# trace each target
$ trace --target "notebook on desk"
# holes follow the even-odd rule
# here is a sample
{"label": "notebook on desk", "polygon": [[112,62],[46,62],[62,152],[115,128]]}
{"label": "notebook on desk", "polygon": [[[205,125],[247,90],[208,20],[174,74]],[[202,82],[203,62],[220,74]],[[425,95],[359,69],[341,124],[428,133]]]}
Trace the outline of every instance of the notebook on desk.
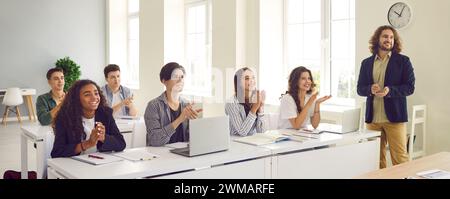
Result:
{"label": "notebook on desk", "polygon": [[417,175],[423,177],[427,179],[450,179],[450,172],[443,170],[438,169],[434,169],[432,170],[424,171],[417,173]]}
{"label": "notebook on desk", "polygon": [[112,155],[131,161],[142,161],[151,160],[159,157],[159,155],[154,154],[150,152],[147,148],[137,148],[133,149],[129,149],[125,151],[121,152],[115,153]]}
{"label": "notebook on desk", "polygon": [[110,163],[119,161],[123,160],[122,158],[114,156],[109,154],[100,153],[96,152],[98,153],[86,154],[77,156],[73,156],[72,159],[87,163],[94,165],[98,165]]}
{"label": "notebook on desk", "polygon": [[269,130],[271,131],[267,131],[264,133],[258,133],[251,136],[242,137],[235,139],[234,140],[234,141],[247,144],[258,146],[262,145],[271,144],[282,141],[287,140],[289,140],[289,136],[284,135],[282,134],[277,130]]}
{"label": "notebook on desk", "polygon": [[319,134],[323,132],[316,129],[314,130],[307,130],[303,129],[299,130],[291,129],[284,129],[280,130],[280,131],[282,135],[289,136],[292,140],[297,141],[303,141],[311,139],[317,139],[321,136]]}

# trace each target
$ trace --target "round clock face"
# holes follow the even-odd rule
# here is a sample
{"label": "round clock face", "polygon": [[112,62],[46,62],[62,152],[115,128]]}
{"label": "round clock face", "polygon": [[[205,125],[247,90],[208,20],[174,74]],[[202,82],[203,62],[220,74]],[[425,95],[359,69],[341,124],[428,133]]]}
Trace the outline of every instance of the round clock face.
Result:
{"label": "round clock face", "polygon": [[402,28],[409,24],[410,21],[412,16],[411,9],[407,4],[402,2],[398,2],[391,6],[388,13],[388,20],[391,25],[396,28]]}

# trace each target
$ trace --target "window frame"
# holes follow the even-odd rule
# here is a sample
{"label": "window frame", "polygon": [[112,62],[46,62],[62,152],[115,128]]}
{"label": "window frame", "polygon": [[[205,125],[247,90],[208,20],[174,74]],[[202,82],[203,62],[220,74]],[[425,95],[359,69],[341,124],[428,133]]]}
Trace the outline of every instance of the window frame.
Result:
{"label": "window frame", "polygon": [[[332,29],[332,15],[331,0],[321,0],[321,6],[320,8],[321,12],[320,17],[321,15],[321,37],[320,74],[320,81],[321,83],[320,88],[320,95],[328,95],[332,94],[332,84],[334,80],[332,78],[333,69],[332,66],[332,43],[331,41],[332,37],[331,33]],[[290,72],[288,62],[289,64],[288,57],[288,26],[289,28],[288,19],[289,15],[288,8],[288,0],[283,0],[283,73],[287,78]],[[356,103],[356,98],[339,98],[333,95],[333,97],[328,101],[324,103],[332,105],[354,106]],[[352,60],[350,56],[350,61],[354,60],[354,56]],[[355,21],[354,17],[353,19],[354,23]],[[335,91],[336,93],[339,91]]]}
{"label": "window frame", "polygon": [[[127,57],[126,55],[127,65],[128,69],[131,68],[131,63],[130,65],[131,57],[130,53],[131,49],[130,42],[131,33],[130,28],[130,21],[136,19],[140,22],[140,4],[139,6],[139,10],[136,12],[129,12],[129,5],[130,0],[127,0],[127,5],[126,9],[127,15],[127,31],[126,29],[127,36],[126,40],[127,46]],[[137,79],[138,80],[134,80],[134,79],[130,74],[127,82],[123,83],[127,85],[127,87],[134,89],[140,89],[139,74]],[[140,39],[138,36],[138,53],[137,57],[139,58],[140,56],[140,51],[139,47],[140,45]],[[137,65],[138,75],[140,70],[140,64],[139,59]],[[139,30],[138,33],[140,33]],[[140,25],[139,28],[140,30]]]}
{"label": "window frame", "polygon": [[[204,89],[196,87],[192,85],[187,85],[192,82],[185,81],[185,88],[183,93],[190,96],[207,97],[212,97],[212,57],[212,50],[211,46],[212,41],[211,36],[212,36],[211,13],[211,0],[185,0],[184,7],[184,50],[184,55],[187,65],[188,63],[188,48],[189,50],[188,41],[188,24],[189,16],[188,11],[190,8],[202,5],[205,5],[206,11],[206,15],[205,30],[206,66],[209,71],[205,77],[206,85]],[[191,75],[190,73],[186,75]]]}

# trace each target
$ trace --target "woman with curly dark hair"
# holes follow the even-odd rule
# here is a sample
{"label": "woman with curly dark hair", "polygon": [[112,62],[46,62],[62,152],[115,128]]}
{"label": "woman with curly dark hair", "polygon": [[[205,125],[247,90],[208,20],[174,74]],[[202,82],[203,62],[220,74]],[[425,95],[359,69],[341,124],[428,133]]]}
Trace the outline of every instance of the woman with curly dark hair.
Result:
{"label": "woman with curly dark hair", "polygon": [[52,158],[61,157],[69,157],[78,155],[82,153],[90,153],[98,151],[102,152],[111,151],[123,151],[126,145],[123,137],[119,131],[112,114],[112,109],[108,107],[105,98],[101,92],[100,87],[94,82],[90,80],[79,80],[73,84],[66,95],[59,112],[54,121],[54,126],[55,138],[53,148],[51,154]]}
{"label": "woman with curly dark hair", "polygon": [[320,124],[320,104],[325,101],[331,98],[331,96],[327,96],[317,99],[318,92],[315,91],[315,84],[310,70],[302,66],[294,69],[290,75],[288,85],[288,91],[281,97],[280,106],[280,111],[278,127],[281,129],[291,128],[298,129],[305,128],[310,122],[315,129]]}

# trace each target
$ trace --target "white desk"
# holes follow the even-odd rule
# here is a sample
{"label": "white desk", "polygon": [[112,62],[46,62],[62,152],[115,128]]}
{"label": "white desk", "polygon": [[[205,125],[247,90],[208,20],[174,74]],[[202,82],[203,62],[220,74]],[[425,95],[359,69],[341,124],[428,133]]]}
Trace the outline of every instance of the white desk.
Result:
{"label": "white desk", "polygon": [[[36,95],[36,89],[21,89],[22,93],[22,94],[25,98],[25,102],[27,106],[28,110],[29,116],[30,121],[36,121],[36,116],[34,106],[32,100],[32,96],[35,95]],[[0,89],[0,96],[4,96],[6,92],[6,89]]]}
{"label": "white desk", "polygon": [[270,163],[270,150],[262,148],[258,148],[248,145],[234,142],[230,142],[230,149],[227,151],[189,158],[169,152],[170,148],[166,147],[147,147],[142,149],[147,149],[152,153],[159,155],[160,157],[147,161],[132,162],[127,160],[101,165],[95,166],[69,158],[57,158],[48,160],[48,166],[49,178],[55,177],[80,179],[89,178],[178,178],[213,178],[221,177],[228,178],[270,178],[270,170],[266,169]]}
{"label": "white desk", "polygon": [[272,178],[351,178],[355,176],[360,175],[369,171],[377,170],[379,165],[379,152],[380,142],[379,140],[380,132],[376,131],[363,130],[363,132],[358,132],[346,134],[342,134],[321,133],[319,139],[314,139],[301,143],[293,141],[284,142],[263,146],[272,150]]}
{"label": "white desk", "polygon": [[[53,146],[54,136],[53,129],[49,126],[42,126],[38,124],[33,124],[29,125],[25,125],[21,127],[21,173],[22,179],[28,179],[28,140],[36,144],[37,178],[39,179],[47,177],[47,159],[51,157],[50,154]],[[135,127],[135,125],[125,125],[118,123],[118,127],[124,138],[127,144],[127,148],[133,147],[135,143],[141,143],[142,141],[138,142],[134,140],[138,139],[136,135],[142,136],[134,130],[129,128],[130,126]],[[139,120],[134,120],[131,122],[136,122],[136,127],[138,126]]]}
{"label": "white desk", "polygon": [[[29,140],[34,143],[36,143],[36,149],[37,171],[37,178],[40,179],[46,176],[46,163],[50,153],[48,143],[49,145],[49,140],[54,140],[53,129],[49,126],[43,126],[37,124],[33,125],[21,126],[21,175],[22,179],[28,179],[28,145],[27,141]],[[53,141],[50,142],[53,143]]]}
{"label": "white desk", "polygon": [[[175,178],[179,179],[186,178],[321,178],[325,177],[332,178],[350,178],[365,172],[377,170],[379,161],[379,140],[380,132],[369,131],[362,133],[354,133],[343,135],[323,135],[323,138],[308,142],[287,141],[259,147],[230,141],[230,147],[228,151],[190,158],[170,153],[168,147],[147,147],[150,152],[160,155],[160,157],[153,160],[140,162],[121,161],[104,165],[95,166],[69,158],[48,159],[48,169],[49,177],[56,178]],[[339,175],[331,175],[330,172],[339,173]]]}

